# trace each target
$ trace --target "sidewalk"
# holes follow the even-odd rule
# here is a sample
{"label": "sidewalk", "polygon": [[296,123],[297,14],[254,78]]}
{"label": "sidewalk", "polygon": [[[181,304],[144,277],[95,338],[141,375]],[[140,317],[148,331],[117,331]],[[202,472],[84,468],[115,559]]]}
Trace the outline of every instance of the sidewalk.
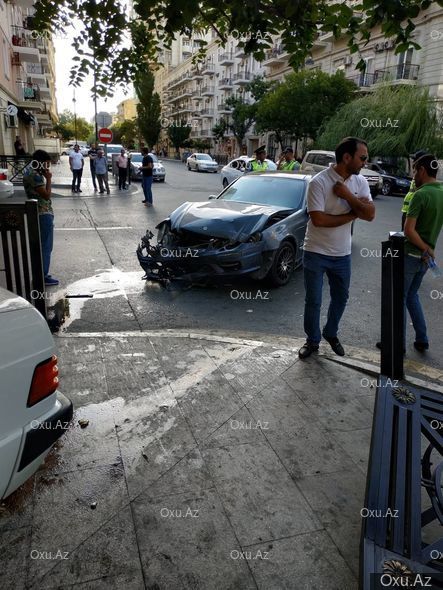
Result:
{"label": "sidewalk", "polygon": [[[61,390],[72,399],[76,410],[73,424],[35,477],[0,507],[0,544],[3,554],[0,584],[1,589],[44,588],[120,589],[279,590],[357,590],[359,539],[375,387],[368,386],[368,376],[352,368],[344,367],[319,354],[302,363],[297,356],[298,340],[291,346],[273,346],[268,343],[173,331],[90,334],[68,333],[57,337]],[[79,419],[90,420],[86,428],[79,427]]]}

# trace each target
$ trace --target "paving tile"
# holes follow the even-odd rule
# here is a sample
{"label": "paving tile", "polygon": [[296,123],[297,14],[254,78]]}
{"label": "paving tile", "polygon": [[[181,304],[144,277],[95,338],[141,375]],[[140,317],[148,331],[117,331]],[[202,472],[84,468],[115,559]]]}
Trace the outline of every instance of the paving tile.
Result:
{"label": "paving tile", "polygon": [[299,482],[299,486],[302,490],[308,502],[327,531],[338,549],[356,575],[358,575],[359,557],[359,548],[361,525],[361,511],[364,506],[366,476],[360,471],[355,469],[351,471],[342,471],[337,473],[305,478]]}
{"label": "paving tile", "polygon": [[30,527],[23,527],[10,530],[2,530],[0,537],[0,553],[1,557],[0,562],[0,588],[3,590],[21,590],[25,588],[26,567],[29,560],[31,529]]}
{"label": "paving tile", "polygon": [[147,497],[141,496],[133,503],[134,517],[145,578],[147,587],[162,590],[184,589],[189,590],[252,590],[256,588],[251,575],[244,561],[230,559],[231,551],[240,549],[224,512],[223,507],[216,493],[210,490],[206,490],[197,495],[193,493],[170,496],[152,503]]}
{"label": "paving tile", "polygon": [[354,467],[351,456],[347,454],[337,442],[332,434],[326,432],[323,424],[316,419],[285,381],[281,379],[276,379],[270,388],[265,391],[259,392],[247,406],[253,417],[253,423],[259,423],[266,426],[263,433],[287,469],[295,479],[315,473],[326,473]]}
{"label": "paving tile", "polygon": [[243,548],[244,552],[251,556],[249,563],[259,590],[356,590],[358,586],[357,579],[350,570],[340,554],[332,544],[331,540],[325,532],[321,531],[275,541],[269,544]]}
{"label": "paving tile", "polygon": [[320,524],[313,512],[269,445],[261,443],[255,445],[247,444],[228,447],[203,449],[202,454],[211,474],[226,511],[241,545],[246,545],[266,540],[303,533],[320,528]]}
{"label": "paving tile", "polygon": [[[102,465],[89,469],[85,469],[53,476],[42,473],[36,482],[31,545],[31,550],[55,554],[59,551],[72,551],[129,502],[122,468],[111,465]],[[51,569],[51,560],[33,560],[30,565],[30,580],[33,581]],[[90,507],[96,502],[95,510]]]}
{"label": "paving tile", "polygon": [[268,425],[256,420],[247,407],[243,407],[236,412],[224,423],[199,444],[202,449],[208,448],[225,447],[245,444],[256,444],[265,442],[263,435],[262,428],[266,429]]}
{"label": "paving tile", "polygon": [[200,442],[207,437],[234,414],[243,404],[239,397],[223,376],[220,371],[216,370],[211,374],[210,378],[204,378],[196,385],[187,390],[185,394],[181,395],[178,400],[179,404],[186,419],[197,441]]}
{"label": "paving tile", "polygon": [[104,580],[98,579],[106,577],[107,588],[118,588],[111,582],[117,580],[129,582],[128,588],[143,588],[141,566],[139,558],[134,525],[130,506],[126,506],[76,548],[68,554],[66,559],[53,560],[49,571],[35,580],[32,588],[36,590],[62,587],[71,584],[92,584],[93,588],[96,582],[103,584]]}
{"label": "paving tile", "polygon": [[4,531],[32,525],[33,500],[35,479],[35,475],[30,478],[19,488],[5,499],[0,501],[0,536]]}
{"label": "paving tile", "polygon": [[142,574],[140,573],[134,573],[133,575],[113,576],[106,576],[94,579],[90,579],[86,582],[74,585],[64,586],[66,585],[57,585],[53,590],[122,590],[123,588],[126,590],[146,590]]}
{"label": "paving tile", "polygon": [[353,461],[366,476],[367,470],[372,432],[372,428],[366,428],[366,429],[347,431],[334,431],[331,435],[348,455],[351,456]]}

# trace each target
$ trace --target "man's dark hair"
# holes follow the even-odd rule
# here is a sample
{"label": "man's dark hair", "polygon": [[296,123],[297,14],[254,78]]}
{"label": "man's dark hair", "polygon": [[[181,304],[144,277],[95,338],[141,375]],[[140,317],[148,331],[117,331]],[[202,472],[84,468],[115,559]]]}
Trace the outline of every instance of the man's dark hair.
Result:
{"label": "man's dark hair", "polygon": [[429,177],[436,178],[438,172],[439,166],[437,159],[434,154],[425,154],[413,162],[413,168],[416,170],[421,167],[423,167]]}
{"label": "man's dark hair", "polygon": [[32,159],[40,163],[45,163],[43,162],[51,161],[51,157],[49,153],[43,150],[39,149],[32,154]]}
{"label": "man's dark hair", "polygon": [[146,155],[150,153],[149,152],[148,148],[144,147],[143,147],[141,151],[142,153],[142,154]]}
{"label": "man's dark hair", "polygon": [[335,149],[336,163],[340,163],[343,159],[344,154],[349,153],[353,158],[360,144],[364,144],[363,145],[367,146],[367,143],[363,140],[359,138],[355,137],[346,137],[337,145]]}

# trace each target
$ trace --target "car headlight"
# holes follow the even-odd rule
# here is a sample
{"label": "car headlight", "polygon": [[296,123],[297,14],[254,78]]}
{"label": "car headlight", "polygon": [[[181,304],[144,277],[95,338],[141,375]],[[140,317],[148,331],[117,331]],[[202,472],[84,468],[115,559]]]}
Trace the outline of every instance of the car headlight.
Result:
{"label": "car headlight", "polygon": [[247,241],[250,242],[259,242],[262,238],[262,233],[258,231],[257,231],[249,237]]}

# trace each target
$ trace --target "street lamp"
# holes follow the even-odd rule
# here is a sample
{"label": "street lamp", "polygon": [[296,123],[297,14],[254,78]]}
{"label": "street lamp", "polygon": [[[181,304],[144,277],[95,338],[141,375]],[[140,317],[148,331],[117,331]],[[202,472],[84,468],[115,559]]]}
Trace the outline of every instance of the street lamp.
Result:
{"label": "street lamp", "polygon": [[96,82],[96,66],[95,49],[94,51],[93,67],[94,85],[94,91],[93,95],[95,114],[95,140],[97,146],[98,140],[98,131],[97,110],[97,99]]}

